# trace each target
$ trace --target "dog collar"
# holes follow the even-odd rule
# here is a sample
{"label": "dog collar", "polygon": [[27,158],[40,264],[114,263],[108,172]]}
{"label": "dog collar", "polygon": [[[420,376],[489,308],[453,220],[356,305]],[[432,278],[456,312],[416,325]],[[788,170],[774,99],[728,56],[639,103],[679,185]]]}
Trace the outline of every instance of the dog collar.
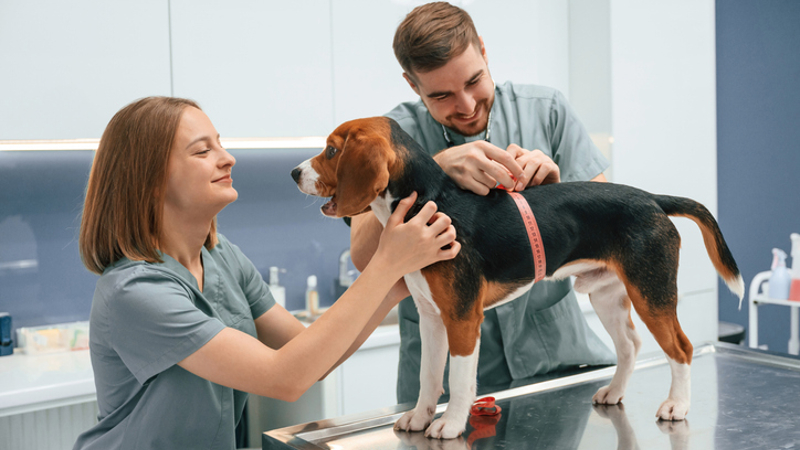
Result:
{"label": "dog collar", "polygon": [[535,271],[535,283],[541,280],[545,277],[546,269],[546,262],[544,250],[540,232],[535,218],[527,201],[521,194],[514,192],[509,192],[517,207],[524,221],[532,252]]}

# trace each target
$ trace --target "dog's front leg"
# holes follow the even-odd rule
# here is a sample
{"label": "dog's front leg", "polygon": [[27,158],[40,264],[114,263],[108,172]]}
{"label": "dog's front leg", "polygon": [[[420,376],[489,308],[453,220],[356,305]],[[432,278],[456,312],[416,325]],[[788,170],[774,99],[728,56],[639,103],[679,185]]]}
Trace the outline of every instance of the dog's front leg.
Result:
{"label": "dog's front leg", "polygon": [[415,298],[420,317],[421,355],[420,380],[420,392],[416,407],[402,416],[396,423],[394,428],[398,430],[415,431],[424,430],[431,422],[435,414],[437,402],[443,391],[443,379],[448,347],[446,330],[439,315],[422,305],[425,299],[420,302]]}
{"label": "dog's front leg", "polygon": [[449,376],[450,398],[447,409],[443,415],[432,423],[425,433],[428,437],[443,439],[453,439],[459,436],[464,432],[470,409],[476,397],[477,373],[479,355],[480,337],[474,343],[474,349],[471,354],[464,356],[450,355],[450,372]]}

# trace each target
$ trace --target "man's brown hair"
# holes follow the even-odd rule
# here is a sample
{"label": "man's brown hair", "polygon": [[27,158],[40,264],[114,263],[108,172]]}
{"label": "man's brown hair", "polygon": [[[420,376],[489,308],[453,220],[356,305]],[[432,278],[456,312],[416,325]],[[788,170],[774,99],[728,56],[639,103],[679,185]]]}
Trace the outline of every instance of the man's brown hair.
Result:
{"label": "man's brown hair", "polygon": [[[148,97],[133,102],[116,113],[105,129],[96,152],[89,177],[80,230],[79,246],[83,263],[92,272],[100,274],[109,266],[123,257],[150,262],[162,262],[158,249],[162,225],[164,198],[168,175],[167,169],[173,141],[184,110],[188,107],[201,108],[191,100],[169,97]],[[210,249],[217,244],[215,217],[204,246]]]}
{"label": "man's brown hair", "polygon": [[471,18],[467,12],[446,2],[435,2],[419,6],[411,11],[397,28],[393,42],[393,47],[396,58],[407,75],[412,76],[416,72],[426,72],[437,69],[443,66],[453,57],[461,55],[472,43],[476,50],[480,50],[481,44],[479,36]]}

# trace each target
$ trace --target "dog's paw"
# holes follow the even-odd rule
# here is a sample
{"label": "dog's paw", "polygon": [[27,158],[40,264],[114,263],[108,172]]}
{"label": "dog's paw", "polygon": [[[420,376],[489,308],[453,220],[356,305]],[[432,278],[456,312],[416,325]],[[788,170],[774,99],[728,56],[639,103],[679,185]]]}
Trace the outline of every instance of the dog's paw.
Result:
{"label": "dog's paw", "polygon": [[435,412],[435,408],[421,408],[417,407],[407,412],[395,423],[394,428],[396,430],[409,431],[420,431],[425,430],[428,425],[430,424]]}
{"label": "dog's paw", "polygon": [[446,417],[446,414],[434,421],[428,428],[425,433],[425,437],[440,439],[454,439],[460,436],[465,430],[465,421]]}
{"label": "dog's paw", "polygon": [[656,415],[660,420],[675,421],[684,420],[689,410],[689,402],[671,398],[669,398],[662,403],[657,412]]}
{"label": "dog's paw", "polygon": [[676,435],[680,436],[689,434],[689,421],[687,420],[673,421],[657,420],[656,424],[659,429],[663,434],[672,435]]}
{"label": "dog's paw", "polygon": [[595,393],[592,399],[592,404],[614,405],[619,404],[624,396],[624,390],[622,389],[615,388],[610,385],[601,388]]}

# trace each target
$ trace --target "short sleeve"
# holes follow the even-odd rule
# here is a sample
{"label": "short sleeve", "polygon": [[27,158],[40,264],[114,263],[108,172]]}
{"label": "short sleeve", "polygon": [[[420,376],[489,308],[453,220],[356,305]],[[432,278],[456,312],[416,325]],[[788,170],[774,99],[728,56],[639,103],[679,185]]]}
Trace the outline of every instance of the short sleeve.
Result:
{"label": "short sleeve", "polygon": [[606,170],[610,166],[609,162],[591,140],[587,131],[583,125],[578,119],[575,113],[564,97],[559,91],[555,91],[551,104],[549,121],[554,162],[559,166],[562,181],[584,181],[592,179]]}
{"label": "short sleeve", "polygon": [[267,284],[260,273],[249,258],[247,258],[239,248],[220,235],[220,244],[230,247],[230,251],[240,269],[240,278],[239,283],[241,288],[244,293],[251,310],[252,317],[256,319],[273,307],[276,303]]}
{"label": "short sleeve", "polygon": [[195,306],[191,293],[174,278],[163,271],[141,267],[135,269],[117,282],[105,296],[111,342],[114,349],[139,382],[143,384],[152,377],[183,360],[208,342],[226,326],[221,321],[205,313]]}

